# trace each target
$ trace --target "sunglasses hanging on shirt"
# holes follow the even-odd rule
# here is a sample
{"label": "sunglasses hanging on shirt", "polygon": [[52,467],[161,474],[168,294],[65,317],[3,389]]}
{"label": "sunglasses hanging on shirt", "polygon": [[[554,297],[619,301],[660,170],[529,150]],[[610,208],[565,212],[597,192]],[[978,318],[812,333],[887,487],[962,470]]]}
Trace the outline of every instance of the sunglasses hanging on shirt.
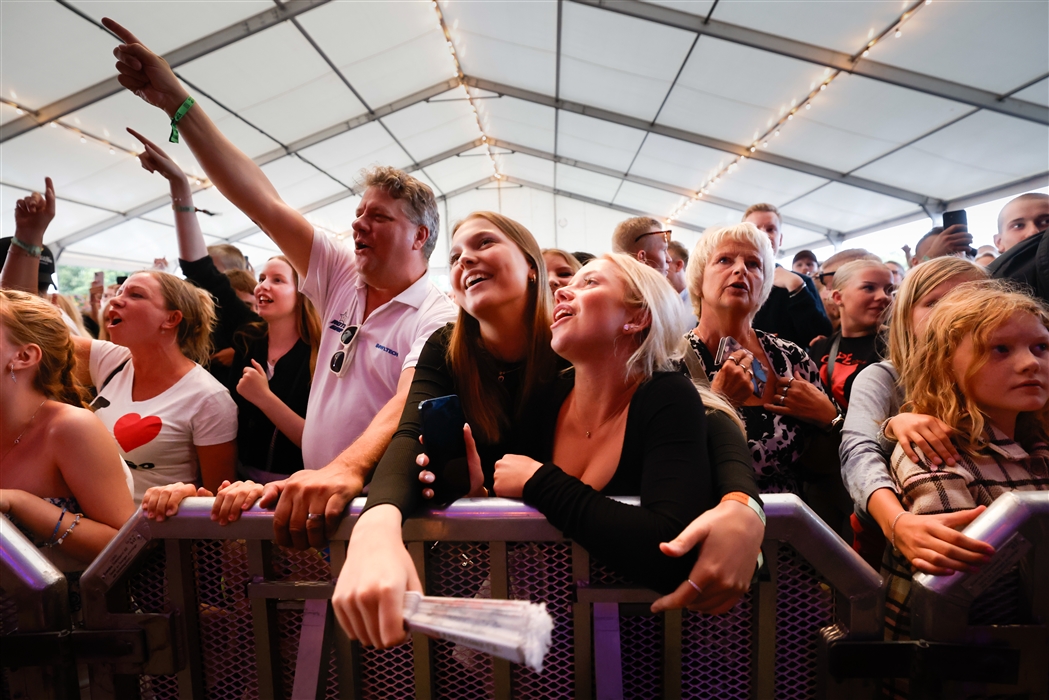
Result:
{"label": "sunglasses hanging on shirt", "polygon": [[330,371],[341,378],[346,374],[350,365],[351,355],[353,350],[360,326],[358,325],[351,325],[343,330],[340,337],[341,345],[340,349],[335,352],[331,358],[329,365]]}

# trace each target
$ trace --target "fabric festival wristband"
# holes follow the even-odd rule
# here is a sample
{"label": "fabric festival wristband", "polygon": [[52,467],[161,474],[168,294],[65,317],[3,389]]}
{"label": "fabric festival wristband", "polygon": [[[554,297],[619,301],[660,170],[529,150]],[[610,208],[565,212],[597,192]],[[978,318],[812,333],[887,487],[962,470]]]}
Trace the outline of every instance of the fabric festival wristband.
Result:
{"label": "fabric festival wristband", "polygon": [[13,236],[11,240],[13,245],[23,250],[27,254],[32,257],[40,257],[43,252],[43,247],[35,245],[28,244]]}
{"label": "fabric festival wristband", "polygon": [[195,100],[191,97],[187,97],[187,98],[178,109],[172,118],[170,123],[171,127],[171,132],[169,142],[179,144],[179,136],[177,126],[177,122],[180,121],[195,103]]}
{"label": "fabric festival wristband", "polygon": [[722,496],[721,503],[730,500],[740,502],[753,510],[758,515],[764,527],[767,523],[766,516],[762,508],[753,497],[741,492],[731,492]]}

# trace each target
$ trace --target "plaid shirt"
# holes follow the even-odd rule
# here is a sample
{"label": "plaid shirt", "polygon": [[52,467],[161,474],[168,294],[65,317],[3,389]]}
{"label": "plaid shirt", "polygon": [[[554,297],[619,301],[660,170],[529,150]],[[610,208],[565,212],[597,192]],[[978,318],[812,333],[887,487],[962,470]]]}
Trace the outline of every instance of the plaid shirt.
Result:
{"label": "plaid shirt", "polygon": [[1037,443],[1030,453],[992,426],[989,445],[973,457],[963,452],[961,462],[955,466],[935,465],[928,461],[916,446],[915,450],[921,458],[917,465],[907,457],[900,446],[896,447],[891,459],[891,474],[907,511],[920,514],[933,514],[953,512],[990,504],[1006,491],[1049,490],[1049,447],[1044,443]]}
{"label": "plaid shirt", "polygon": [[[970,509],[980,505],[989,505],[999,496],[1008,491],[1049,490],[1049,444],[1037,443],[1030,452],[992,427],[990,444],[974,457],[963,453],[961,462],[954,467],[932,465],[916,447],[921,460],[917,464],[910,460],[898,445],[893,453],[891,474],[907,511],[919,514],[938,514]],[[909,600],[913,572],[907,558],[887,546],[881,573],[886,580],[885,639],[891,641],[910,639],[910,615]],[[908,698],[907,682],[901,679],[881,682],[882,697]]]}

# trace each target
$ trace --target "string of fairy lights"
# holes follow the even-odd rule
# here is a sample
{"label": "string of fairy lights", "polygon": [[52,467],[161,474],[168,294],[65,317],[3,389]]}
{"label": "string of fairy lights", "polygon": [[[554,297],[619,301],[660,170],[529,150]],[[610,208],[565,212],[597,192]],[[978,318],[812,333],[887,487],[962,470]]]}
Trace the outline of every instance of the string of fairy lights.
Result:
{"label": "string of fairy lights", "polygon": [[[78,139],[81,144],[100,146],[108,150],[109,154],[113,155],[122,154],[137,158],[139,153],[90,132],[60,119],[54,119],[47,123],[48,128],[61,129]],[[28,114],[38,118],[39,113],[11,99],[0,98],[0,102],[14,109],[19,116]],[[210,183],[205,179],[189,175],[189,179],[200,187],[210,187]]]}
{"label": "string of fairy lights", "polygon": [[[763,133],[753,140],[748,149],[749,154],[768,147],[770,140],[780,136],[781,130],[791,121],[800,110],[811,110],[818,96],[828,88],[834,80],[841,76],[845,71],[826,68],[822,79],[799,101],[794,101],[789,109],[783,110],[779,119]],[[735,170],[747,160],[747,155],[743,152],[711,176],[690,196],[676,207],[666,219],[669,224],[679,218],[707,193],[707,189]],[[850,58],[852,63],[869,56],[871,49],[891,35],[895,39],[902,38],[902,28],[920,8],[931,4],[932,0],[918,0],[881,34],[870,39],[864,47]]]}
{"label": "string of fairy lights", "polygon": [[468,100],[481,135],[483,148],[492,165],[493,175],[496,180],[501,180],[503,176],[499,171],[498,164],[492,152],[479,109],[479,105],[465,83],[465,77],[456,48],[457,42],[449,28],[437,0],[430,0],[437,15],[438,27],[444,36],[452,59],[455,65],[457,76]]}

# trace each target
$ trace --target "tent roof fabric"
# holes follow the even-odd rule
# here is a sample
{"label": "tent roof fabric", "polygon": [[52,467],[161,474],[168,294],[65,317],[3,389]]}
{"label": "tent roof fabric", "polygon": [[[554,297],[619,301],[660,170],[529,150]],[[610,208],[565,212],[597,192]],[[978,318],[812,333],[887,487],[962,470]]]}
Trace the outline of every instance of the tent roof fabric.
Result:
{"label": "tent roof fabric", "polygon": [[[308,0],[213,3],[66,0],[2,4],[2,91],[0,107],[0,210],[52,177],[61,203],[46,239],[64,263],[135,268],[174,254],[175,240],[166,182],[139,169],[129,126],[159,141],[166,138],[166,119],[116,83],[111,51],[116,41],[98,22],[112,15],[165,57],[229,139],[262,166],[283,197],[319,227],[336,234],[349,231],[358,198],[356,183],[361,168],[384,163],[409,170],[433,188],[441,203],[442,228],[476,208],[496,209],[523,222],[544,246],[599,252],[608,250],[611,227],[628,214],[645,213],[667,220],[688,246],[706,227],[738,221],[745,206],[760,200],[778,205],[784,217],[784,251],[834,242],[1049,183],[1049,56],[1045,42],[1049,4],[1016,1],[823,3],[815,0],[597,0],[359,3]],[[164,144],[198,186],[197,205],[218,215],[200,217],[208,243],[233,241],[258,259],[277,251],[269,239],[215,190],[185,145]],[[436,269],[446,266],[447,235],[432,258]],[[1,234],[12,234],[13,217],[4,215]]]}

